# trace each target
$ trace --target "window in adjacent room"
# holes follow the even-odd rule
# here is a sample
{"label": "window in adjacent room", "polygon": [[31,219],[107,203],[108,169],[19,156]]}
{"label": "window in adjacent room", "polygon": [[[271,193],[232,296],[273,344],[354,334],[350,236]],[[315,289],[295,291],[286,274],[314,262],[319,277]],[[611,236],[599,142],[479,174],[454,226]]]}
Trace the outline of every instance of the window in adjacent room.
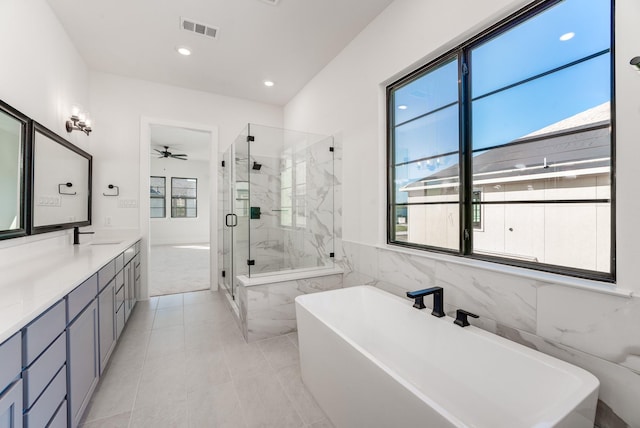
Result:
{"label": "window in adjacent room", "polygon": [[614,252],[613,157],[614,153],[612,47],[612,0],[567,0],[542,2],[532,5],[388,87],[389,154],[388,159],[388,243],[582,277],[611,281],[615,279]]}
{"label": "window in adjacent room", "polygon": [[171,202],[171,218],[193,218],[197,217],[197,178],[180,178],[172,177]]}
{"label": "window in adjacent room", "polygon": [[150,218],[166,218],[166,177],[152,176],[150,178]]}

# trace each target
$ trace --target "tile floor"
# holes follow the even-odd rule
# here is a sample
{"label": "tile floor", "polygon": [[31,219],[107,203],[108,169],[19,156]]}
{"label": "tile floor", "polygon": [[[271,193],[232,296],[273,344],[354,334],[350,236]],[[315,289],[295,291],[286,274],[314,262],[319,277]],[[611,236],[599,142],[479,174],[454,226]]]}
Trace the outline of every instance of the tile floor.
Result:
{"label": "tile floor", "polygon": [[210,248],[209,244],[183,244],[179,245],[151,245],[149,254],[150,276],[150,295],[155,296],[196,291],[209,288],[210,281],[209,262]]}
{"label": "tile floor", "polygon": [[87,428],[151,427],[155,428],[170,427],[270,427],[276,428],[295,427],[324,428],[333,426],[301,382],[297,336],[293,334],[246,344],[223,296],[219,292],[201,291],[189,293],[154,297],[147,301],[138,302],[112,355],[105,371],[85,412],[82,427]]}

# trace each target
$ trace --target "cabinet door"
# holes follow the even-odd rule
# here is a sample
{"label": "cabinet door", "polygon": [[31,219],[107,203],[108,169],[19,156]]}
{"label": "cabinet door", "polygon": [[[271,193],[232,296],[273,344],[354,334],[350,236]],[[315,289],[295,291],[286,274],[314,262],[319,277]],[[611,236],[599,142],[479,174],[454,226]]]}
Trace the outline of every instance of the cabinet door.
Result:
{"label": "cabinet door", "polygon": [[22,381],[21,379],[16,382],[1,395],[0,396],[0,428],[22,428],[23,424],[22,409]]}
{"label": "cabinet door", "polygon": [[99,330],[100,375],[102,374],[116,342],[115,315],[115,280],[112,280],[98,296]]}
{"label": "cabinet door", "polygon": [[99,376],[98,316],[98,311],[95,299],[67,329],[68,339],[68,399],[70,428],[76,428],[97,383]]}

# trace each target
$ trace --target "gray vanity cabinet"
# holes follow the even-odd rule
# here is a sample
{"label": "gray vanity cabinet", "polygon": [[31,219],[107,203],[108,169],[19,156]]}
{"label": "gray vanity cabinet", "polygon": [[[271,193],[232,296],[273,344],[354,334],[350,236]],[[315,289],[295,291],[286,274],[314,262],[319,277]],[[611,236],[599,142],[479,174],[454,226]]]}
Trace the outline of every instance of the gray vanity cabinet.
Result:
{"label": "gray vanity cabinet", "polygon": [[[98,306],[95,298],[97,293],[97,282],[94,276],[82,284],[68,295],[69,315],[69,323],[67,327],[68,355],[68,388],[69,426],[73,428],[77,427],[84,411],[99,379],[99,325]],[[84,307],[75,318],[71,318],[78,307]]]}
{"label": "gray vanity cabinet", "polygon": [[115,321],[116,311],[116,259],[114,259],[98,272],[98,286],[99,290],[98,299],[99,329],[100,374],[102,374],[116,342],[116,325]]}
{"label": "gray vanity cabinet", "polygon": [[102,374],[116,342],[115,307],[115,280],[113,280],[99,293],[98,298],[99,326],[99,334],[100,374]]}
{"label": "gray vanity cabinet", "polygon": [[0,345],[0,378],[0,428],[19,428],[23,427],[22,410],[23,393],[22,382],[20,378],[21,360],[21,335],[18,333]]}
{"label": "gray vanity cabinet", "polygon": [[67,354],[65,329],[66,323],[66,306],[65,301],[61,300],[43,313],[22,330],[22,357],[23,369],[22,373],[23,395],[24,426],[28,428],[42,427],[47,425],[54,417],[61,406],[67,411],[65,400],[67,392],[66,377],[66,358]]}

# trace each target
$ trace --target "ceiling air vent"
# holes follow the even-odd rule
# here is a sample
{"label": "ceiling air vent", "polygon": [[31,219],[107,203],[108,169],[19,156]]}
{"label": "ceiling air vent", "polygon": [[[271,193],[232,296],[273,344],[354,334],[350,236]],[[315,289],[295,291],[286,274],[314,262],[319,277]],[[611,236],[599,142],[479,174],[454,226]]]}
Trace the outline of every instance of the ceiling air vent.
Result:
{"label": "ceiling air vent", "polygon": [[186,18],[181,18],[180,27],[184,30],[205,36],[212,38],[217,38],[219,30],[219,28],[197,22],[193,20]]}

